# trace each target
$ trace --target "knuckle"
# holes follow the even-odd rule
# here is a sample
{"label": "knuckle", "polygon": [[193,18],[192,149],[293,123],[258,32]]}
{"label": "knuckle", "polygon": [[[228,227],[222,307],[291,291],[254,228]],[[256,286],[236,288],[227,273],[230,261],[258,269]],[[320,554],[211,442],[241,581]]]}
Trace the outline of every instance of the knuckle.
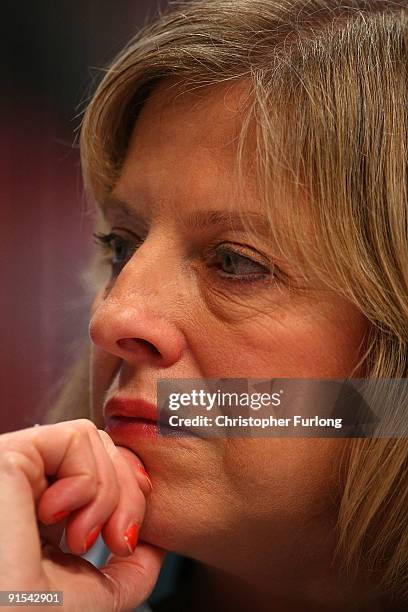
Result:
{"label": "knuckle", "polygon": [[44,491],[47,486],[47,482],[45,476],[43,462],[40,460],[35,452],[30,452],[34,449],[30,448],[23,449],[8,448],[1,453],[0,460],[0,472],[3,479],[10,478],[15,479],[19,481],[22,477],[28,480],[33,488],[36,497]]}
{"label": "knuckle", "polygon": [[93,432],[97,431],[97,427],[96,426],[90,419],[83,418],[79,419],[73,422],[77,423],[77,427],[82,431],[85,431],[90,433]]}
{"label": "knuckle", "polygon": [[2,434],[0,436],[0,457],[5,453],[12,450],[16,451],[20,450],[26,446],[32,438],[31,437],[32,435],[30,430],[19,430],[13,432]]}
{"label": "knuckle", "polygon": [[3,449],[0,458],[0,468],[3,473],[10,475],[15,475],[24,472],[25,474],[29,474],[32,480],[36,481],[42,478],[43,474],[42,466],[38,465],[34,458],[22,451],[14,448],[9,448],[7,449]]}
{"label": "knuckle", "polygon": [[91,472],[83,471],[78,476],[90,495],[95,496],[98,490],[98,482],[96,474]]}
{"label": "knuckle", "polygon": [[13,472],[21,469],[23,462],[22,457],[19,452],[14,449],[10,448],[6,449],[3,448],[1,453],[0,460],[0,465],[2,470],[8,472]]}
{"label": "knuckle", "polygon": [[107,452],[111,455],[117,452],[116,446],[115,445],[110,437],[105,431],[97,429],[97,431],[105,448]]}
{"label": "knuckle", "polygon": [[97,430],[97,429],[93,422],[87,419],[77,419],[60,424],[64,427],[65,434],[69,436],[74,441],[79,441],[80,439],[88,437],[88,435]]}

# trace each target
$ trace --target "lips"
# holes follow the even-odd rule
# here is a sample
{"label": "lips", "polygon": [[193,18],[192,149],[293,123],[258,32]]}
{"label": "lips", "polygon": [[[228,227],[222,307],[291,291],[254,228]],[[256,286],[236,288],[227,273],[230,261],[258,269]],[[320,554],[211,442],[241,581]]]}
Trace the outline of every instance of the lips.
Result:
{"label": "lips", "polygon": [[170,429],[166,420],[166,413],[161,413],[160,421],[158,418],[158,410],[157,406],[142,399],[136,399],[117,397],[113,397],[106,404],[104,410],[105,430],[116,443],[127,446],[137,438],[167,438],[171,436],[180,436],[181,430]]}
{"label": "lips", "polygon": [[141,399],[136,399],[113,397],[107,403],[104,408],[105,430],[117,444],[128,444],[133,438],[157,438],[158,434],[157,415],[157,406]]}
{"label": "lips", "polygon": [[127,445],[136,438],[160,438],[179,437],[187,434],[192,435],[197,435],[185,428],[177,428],[169,427],[169,418],[172,413],[165,410],[160,411],[160,420],[158,417],[158,410],[157,406],[142,399],[136,399],[117,397],[113,397],[105,405],[104,410],[105,430],[117,444]]}
{"label": "lips", "polygon": [[131,419],[141,419],[155,423],[157,423],[157,412],[158,414],[157,406],[141,399],[136,399],[113,397],[106,403],[104,410],[104,417],[106,422],[113,417],[123,417]]}

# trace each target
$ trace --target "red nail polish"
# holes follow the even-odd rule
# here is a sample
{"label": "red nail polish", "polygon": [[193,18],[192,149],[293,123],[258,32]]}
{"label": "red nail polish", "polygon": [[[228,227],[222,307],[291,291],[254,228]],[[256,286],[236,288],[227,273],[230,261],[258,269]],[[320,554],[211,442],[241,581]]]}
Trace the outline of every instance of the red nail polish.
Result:
{"label": "red nail polish", "polygon": [[52,515],[50,518],[53,523],[56,522],[58,522],[62,520],[68,516],[69,512],[70,511],[65,510],[64,511],[60,511]]}
{"label": "red nail polish", "polygon": [[149,476],[147,472],[143,466],[139,465],[139,469],[141,472],[146,478],[149,484],[151,490],[153,490],[153,486]]}
{"label": "red nail polish", "polygon": [[131,553],[133,553],[136,547],[138,538],[139,526],[137,523],[133,524],[124,532],[123,536],[126,543]]}
{"label": "red nail polish", "polygon": [[86,539],[84,545],[84,552],[85,552],[90,548],[92,547],[96,540],[101,530],[102,526],[103,525],[99,525],[95,527],[95,528],[91,530]]}

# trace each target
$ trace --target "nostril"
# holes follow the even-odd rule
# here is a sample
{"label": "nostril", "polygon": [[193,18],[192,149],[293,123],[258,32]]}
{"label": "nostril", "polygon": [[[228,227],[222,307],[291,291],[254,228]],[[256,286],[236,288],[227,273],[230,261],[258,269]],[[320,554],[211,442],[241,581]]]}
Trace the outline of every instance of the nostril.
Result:
{"label": "nostril", "polygon": [[121,339],[117,341],[117,345],[121,348],[125,350],[131,351],[135,351],[137,348],[144,347],[151,353],[156,355],[160,355],[160,351],[150,342],[144,339],[138,338],[127,338],[125,339]]}

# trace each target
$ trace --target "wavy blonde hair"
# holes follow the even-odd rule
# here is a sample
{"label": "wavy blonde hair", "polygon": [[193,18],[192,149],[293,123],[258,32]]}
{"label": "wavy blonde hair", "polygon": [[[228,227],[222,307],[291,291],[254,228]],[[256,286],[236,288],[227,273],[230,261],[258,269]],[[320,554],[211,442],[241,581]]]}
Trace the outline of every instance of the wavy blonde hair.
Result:
{"label": "wavy blonde hair", "polygon": [[[107,70],[84,115],[81,133],[82,164],[86,188],[99,201],[110,193],[119,176],[134,123],[145,100],[156,85],[166,79],[176,79],[178,90],[201,92],[217,85],[232,86],[245,80],[249,87],[236,160],[242,169],[250,156],[270,221],[271,233],[284,254],[313,270],[314,276],[359,307],[370,323],[360,363],[367,377],[407,378],[408,303],[408,207],[407,203],[408,73],[408,13],[402,1],[379,0],[200,0],[178,4],[136,35]],[[407,441],[403,439],[351,439],[343,492],[338,518],[338,552],[346,569],[353,574],[362,566],[372,571],[383,590],[403,599],[408,593],[408,514]],[[89,415],[88,346],[68,378],[52,414],[53,420]],[[304,201],[310,210],[311,226],[304,224]],[[273,222],[277,209],[282,222],[278,231]],[[91,262],[88,280],[96,277],[95,262]],[[279,208],[282,197],[292,205]],[[310,231],[319,239],[310,242]]]}

